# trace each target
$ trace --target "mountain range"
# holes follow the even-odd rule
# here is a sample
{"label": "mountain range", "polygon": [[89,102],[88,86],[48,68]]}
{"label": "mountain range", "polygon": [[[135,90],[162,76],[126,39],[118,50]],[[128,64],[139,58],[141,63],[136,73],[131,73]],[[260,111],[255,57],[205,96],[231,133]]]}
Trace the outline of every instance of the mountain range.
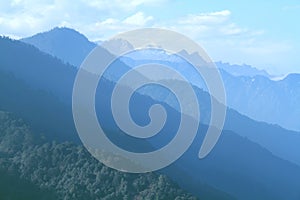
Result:
{"label": "mountain range", "polygon": [[[214,193],[222,193],[221,197],[216,199],[226,199],[226,192],[232,200],[234,197],[238,199],[299,199],[300,195],[298,191],[300,184],[300,158],[298,149],[300,145],[300,133],[286,130],[278,126],[255,121],[232,109],[228,109],[228,114],[226,120],[225,129],[216,147],[206,159],[199,160],[197,156],[207,125],[201,123],[198,135],[191,147],[177,162],[160,172],[167,175],[184,189],[201,198],[206,188]],[[41,133],[47,142],[57,141],[62,142],[74,142],[81,145],[73,123],[71,105],[73,83],[77,72],[77,68],[67,64],[71,62],[63,59],[56,51],[51,52],[58,55],[51,55],[23,42],[11,40],[7,38],[0,38],[1,57],[0,64],[1,86],[0,110],[12,112],[29,124],[35,132]],[[140,123],[144,124],[148,121],[142,119],[148,106],[157,103],[161,103],[171,115],[170,121],[167,125],[166,130],[173,129],[179,114],[175,107],[161,97],[167,93],[161,93],[155,90],[149,90],[154,94],[137,93],[133,103],[138,106],[132,112],[136,119],[141,119]],[[134,144],[136,141],[123,142],[124,133],[117,132],[109,113],[108,107],[104,105],[97,105],[97,113],[104,113],[107,118],[102,123],[111,131],[110,136],[120,145]],[[200,109],[205,123],[210,114],[209,109],[210,105],[209,94],[201,88],[194,84],[198,99],[205,105]],[[106,76],[96,98],[110,98],[104,95],[115,85],[114,78]],[[124,66],[127,71],[131,68],[122,61],[114,63],[117,67]],[[288,79],[289,84],[296,85],[298,76]],[[154,149],[156,140],[145,141],[147,145]],[[161,137],[159,142],[163,143],[169,137]],[[241,76],[234,76],[226,72],[228,76],[235,78],[244,78]],[[79,37],[83,37],[77,32],[67,29]],[[61,45],[68,49],[66,44],[61,40]],[[53,29],[57,32],[62,29]],[[263,88],[264,84],[258,85]]]}
{"label": "mountain range", "polygon": [[91,50],[97,46],[95,43],[89,41],[85,36],[74,30],[69,28],[55,28],[48,32],[40,33],[31,37],[20,39],[24,42],[32,45],[36,47],[42,51],[47,53],[62,60],[63,61],[75,66],[80,66],[80,65],[86,56]]}
{"label": "mountain range", "polygon": [[[300,131],[300,124],[298,119],[300,115],[300,91],[300,75],[296,74],[291,74],[282,79],[275,80],[273,75],[268,74],[266,71],[257,69],[248,65],[231,65],[227,63],[220,62],[216,62],[216,65],[219,69],[225,86],[227,97],[227,105],[241,113],[255,120],[275,124],[290,130]],[[22,41],[33,45],[42,51],[47,53],[75,66],[78,68],[83,60],[96,45],[96,44],[90,41],[84,36],[76,31],[68,28],[55,28],[50,31],[38,34],[28,38],[20,39]],[[205,84],[199,82],[199,76],[185,67],[185,63],[178,61],[174,55],[165,54],[163,51],[155,52],[145,52],[141,51],[135,53],[133,57],[123,57],[123,62],[130,66],[147,63],[152,60],[159,60],[160,63],[167,64],[175,68],[184,68],[185,72],[197,86],[205,90]],[[117,41],[116,44],[120,48],[133,49],[132,45],[126,41]],[[189,55],[192,59],[202,60],[202,58],[196,53]],[[76,57],[77,61],[73,61]]]}

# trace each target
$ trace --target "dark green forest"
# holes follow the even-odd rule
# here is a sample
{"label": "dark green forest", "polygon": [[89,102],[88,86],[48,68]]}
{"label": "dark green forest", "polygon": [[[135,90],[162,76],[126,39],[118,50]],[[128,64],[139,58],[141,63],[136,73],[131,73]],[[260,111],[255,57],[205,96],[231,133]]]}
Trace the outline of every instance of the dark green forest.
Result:
{"label": "dark green forest", "polygon": [[108,168],[89,155],[89,153],[81,146],[69,142],[61,143],[53,142],[49,143],[31,133],[30,128],[22,120],[16,119],[10,114],[4,112],[0,112],[0,173],[1,177],[0,182],[0,193],[1,199],[70,199],[74,200],[78,199],[82,200],[87,199],[189,199],[197,199],[181,189],[164,175],[159,175],[154,173],[140,174],[132,174],[124,173]]}

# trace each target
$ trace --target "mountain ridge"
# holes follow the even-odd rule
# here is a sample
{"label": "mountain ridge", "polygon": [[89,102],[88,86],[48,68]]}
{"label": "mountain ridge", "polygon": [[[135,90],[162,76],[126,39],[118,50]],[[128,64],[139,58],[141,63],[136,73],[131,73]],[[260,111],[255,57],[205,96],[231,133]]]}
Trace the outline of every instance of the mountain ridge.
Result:
{"label": "mountain ridge", "polygon": [[[0,66],[0,71],[5,78],[7,73],[11,73],[18,77],[19,81],[26,82],[32,90],[41,90],[50,91],[55,96],[62,98],[62,94],[66,100],[61,104],[66,105],[71,105],[71,95],[72,85],[74,78],[76,74],[76,69],[67,65],[62,64],[59,62],[54,62],[59,65],[55,67],[47,64],[48,62],[53,63],[53,58],[49,58],[41,52],[36,50],[34,47],[30,46],[29,47],[19,42],[7,41],[4,39],[0,39],[1,44],[6,44],[0,46],[3,50],[10,48],[7,57],[5,55],[3,62]],[[218,185],[218,188],[223,188],[226,192],[230,193],[234,192],[233,196],[237,195],[241,198],[247,196],[251,197],[251,193],[247,193],[247,189],[252,182],[252,179],[246,179],[249,175],[247,170],[243,170],[245,166],[239,168],[235,168],[237,164],[241,166],[241,164],[245,163],[250,166],[255,166],[253,173],[255,176],[257,170],[261,170],[268,175],[267,181],[267,185],[274,182],[268,182],[272,176],[278,177],[283,175],[282,173],[277,175],[272,171],[268,172],[268,169],[265,167],[261,168],[257,167],[257,162],[261,162],[263,161],[267,163],[270,162],[270,166],[272,166],[273,158],[272,154],[268,150],[264,159],[259,156],[261,155],[256,153],[248,157],[244,153],[250,151],[249,147],[256,152],[261,152],[261,146],[247,140],[243,140],[242,132],[249,127],[245,126],[246,127],[240,127],[241,129],[238,134],[224,130],[228,134],[224,134],[224,138],[220,140],[219,145],[221,144],[221,146],[217,146],[217,149],[219,149],[215,155],[218,159],[214,161],[212,158],[205,162],[206,170],[210,168],[215,167],[213,171],[210,172],[206,178],[213,186]],[[197,155],[192,157],[190,156],[195,154],[199,149],[199,144],[197,141],[194,146],[195,147],[191,147],[191,154],[188,153],[189,156],[184,159],[186,162],[182,161],[180,167],[187,166],[183,164],[191,163],[188,166],[194,166],[196,158],[197,160],[195,167],[196,167],[205,171],[204,165],[201,169],[202,164],[199,164]],[[271,125],[266,124],[266,129],[261,129],[258,122],[252,121],[255,130],[251,128],[249,131],[256,131],[258,137],[265,132],[272,131]],[[239,188],[243,188],[243,194],[239,193],[239,191],[234,189],[234,185],[230,185],[230,189],[227,180],[228,177],[230,181],[232,178],[236,178],[239,180],[245,180],[239,184]],[[273,168],[277,170],[279,169],[277,167],[282,165],[288,168],[286,169],[294,168],[295,165],[281,159],[276,158],[277,162],[283,164],[276,164]],[[10,87],[10,90],[5,90],[5,86],[1,91],[6,91],[4,95],[9,99],[13,99],[15,97],[10,92],[14,90],[18,92],[21,89]],[[286,191],[294,190],[289,194],[292,199],[296,198],[295,194],[294,189],[297,185],[297,181],[292,178],[293,180],[293,185],[290,189],[282,186]],[[224,165],[219,165],[226,160],[226,168],[225,172],[221,173],[222,176],[209,179],[209,176],[213,176],[214,172],[219,173]],[[202,177],[206,174],[190,174],[192,172],[196,172],[196,168],[189,172],[189,178],[190,177],[194,177],[196,182],[200,176]],[[40,110],[35,111],[36,103],[28,104],[30,109],[38,114]],[[241,143],[245,145],[239,145],[240,148],[246,147],[248,148],[242,149],[234,149],[237,145],[235,141],[241,141]],[[142,96],[142,101],[146,100],[150,103],[155,101],[150,99],[146,96]],[[280,187],[276,184],[292,184],[287,181],[283,183],[279,182],[275,184],[272,188]],[[13,80],[3,85],[15,85],[16,80],[12,79]],[[232,126],[238,125],[243,123],[237,121],[231,121]],[[47,74],[43,73],[43,70],[39,71],[38,70],[41,65],[45,66],[44,71],[48,72]],[[32,74],[26,73],[21,66],[26,66],[26,70],[36,73]],[[37,93],[30,97],[31,93],[27,93],[28,98],[36,99]],[[266,188],[262,182],[257,188],[259,190]],[[14,57],[19,59],[13,59],[9,56],[9,52],[14,52]],[[69,107],[69,115],[66,115],[67,118],[72,119],[71,113],[71,109]],[[179,182],[181,177],[176,177],[175,176],[170,169],[169,173],[174,176]],[[261,194],[256,192],[252,197],[255,199]],[[60,126],[60,130],[64,130],[64,125],[58,123],[57,126]],[[68,84],[64,85],[61,81],[67,78]],[[32,82],[32,76],[41,77]],[[232,168],[240,172],[235,174],[231,172]],[[27,52],[26,57],[22,57],[25,49]],[[235,116],[239,119],[242,118],[237,112]],[[44,82],[47,76],[49,81],[46,85]],[[225,149],[230,148],[232,149],[227,154]],[[51,105],[43,104],[51,110]],[[53,123],[53,117],[48,118],[48,120]],[[235,160],[232,157],[231,152],[240,154],[234,154]],[[42,59],[40,58],[46,59],[36,63],[36,60]],[[61,87],[53,87],[53,84],[57,84]],[[238,162],[240,158],[244,162],[242,163]],[[287,170],[286,173],[291,172],[295,170]],[[286,130],[281,130],[283,134],[288,133],[284,131]],[[1,104],[4,107],[9,105],[7,104]],[[247,121],[248,124],[250,119],[242,119]],[[21,62],[21,64],[17,65],[16,61],[17,62]],[[227,175],[230,171],[230,177]],[[261,178],[256,176],[252,178]],[[282,192],[277,190],[273,192]],[[108,84],[116,84],[112,82],[113,83],[107,83]],[[200,136],[200,140],[204,135]],[[224,143],[228,139],[230,141]],[[69,95],[66,96],[66,91]],[[67,69],[65,68],[69,69],[65,72],[63,72]],[[50,67],[53,71],[49,70]],[[256,160],[257,155],[259,158]],[[63,85],[66,88],[62,88]],[[10,101],[6,102],[14,103]],[[16,103],[13,107],[16,107]],[[52,109],[55,111],[58,109]],[[66,138],[71,140],[72,138]],[[243,160],[244,157],[247,160]],[[286,176],[290,178],[290,175]],[[203,129],[201,132],[204,133]],[[42,101],[41,103],[46,103]],[[235,129],[237,127],[232,127]],[[65,132],[62,131],[61,134]],[[297,171],[297,166],[295,171]],[[295,172],[297,176],[298,173]],[[222,152],[226,153],[225,155]],[[231,137],[233,134],[233,138]],[[281,140],[278,142],[282,142]],[[273,191],[274,189],[270,190]]]}
{"label": "mountain ridge", "polygon": [[62,61],[67,62],[72,65],[79,67],[82,62],[88,53],[98,45],[92,42],[91,42],[82,34],[73,29],[68,28],[64,27],[56,27],[48,31],[34,35],[33,36],[21,39],[20,41],[30,44],[36,47],[42,51],[47,53],[62,60]]}

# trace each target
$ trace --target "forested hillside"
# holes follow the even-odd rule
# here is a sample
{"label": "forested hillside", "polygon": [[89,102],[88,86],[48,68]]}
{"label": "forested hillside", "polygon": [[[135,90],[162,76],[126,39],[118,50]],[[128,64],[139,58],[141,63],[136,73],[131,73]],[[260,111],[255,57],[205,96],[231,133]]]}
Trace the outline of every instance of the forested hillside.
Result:
{"label": "forested hillside", "polygon": [[[154,173],[142,174],[132,174],[124,173],[108,168],[90,156],[86,150],[81,146],[70,143],[46,143],[40,138],[31,134],[29,127],[24,124],[22,120],[15,119],[11,114],[0,112],[0,164],[1,174],[0,185],[6,187],[0,187],[1,199],[20,199],[19,196],[13,192],[14,189],[21,188],[18,192],[19,195],[23,195],[21,199],[28,197],[28,199],[65,199],[79,200],[88,199],[173,199],[197,199],[181,189],[164,175],[158,175]],[[56,191],[56,198],[50,191]],[[10,183],[9,185],[5,185],[5,183]],[[48,191],[42,193],[41,191]]]}

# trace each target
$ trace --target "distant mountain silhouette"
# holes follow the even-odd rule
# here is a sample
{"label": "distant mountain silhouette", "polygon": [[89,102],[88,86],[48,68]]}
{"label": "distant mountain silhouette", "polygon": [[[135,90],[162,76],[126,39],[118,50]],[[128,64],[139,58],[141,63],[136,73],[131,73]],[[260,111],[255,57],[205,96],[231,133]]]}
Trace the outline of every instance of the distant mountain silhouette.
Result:
{"label": "distant mountain silhouette", "polygon": [[242,76],[251,77],[260,76],[264,76],[268,78],[272,78],[272,76],[264,70],[260,70],[256,68],[246,64],[240,65],[235,64],[233,65],[228,63],[220,62],[216,62],[216,64],[218,68],[223,70],[234,76]]}
{"label": "distant mountain silhouette", "polygon": [[241,113],[259,121],[263,121],[274,124],[277,124],[285,128],[300,131],[300,126],[299,120],[300,112],[300,75],[296,74],[291,74],[281,80],[275,81],[263,76],[248,77],[242,76],[233,76],[224,71],[221,71],[225,86],[226,89],[228,106],[240,112]]}
{"label": "distant mountain silhouette", "polygon": [[[163,171],[179,183],[182,187],[190,190],[197,194],[197,185],[201,185],[201,180],[205,177],[206,181],[210,182],[212,186],[218,185],[217,188],[227,192],[240,199],[285,199],[287,194],[292,195],[287,198],[297,199],[300,193],[296,190],[300,182],[292,177],[298,173],[299,164],[298,166],[285,160],[289,157],[299,161],[299,154],[297,150],[299,145],[300,137],[299,133],[291,132],[284,130],[277,126],[272,126],[265,123],[259,123],[247,118],[232,110],[228,110],[226,125],[219,142],[209,156],[200,161],[198,158],[198,152],[203,140],[204,134],[207,127],[201,124],[196,138],[190,150],[186,153],[174,164]],[[150,151],[154,148],[147,149],[146,144],[128,137],[123,132],[119,133],[106,102],[110,101],[110,96],[106,94],[114,87],[114,83],[110,82],[102,85],[100,92],[96,98],[98,103],[101,98],[101,103],[98,104],[99,112],[99,118],[102,126],[107,128],[107,126],[116,128],[109,130],[117,133],[110,132],[109,136],[112,141],[127,150],[134,151],[141,146],[143,150]],[[165,145],[172,136],[170,133],[176,130],[175,124],[178,124],[180,119],[177,112],[163,102],[161,102],[164,106],[168,114],[168,120],[165,125],[164,131],[147,141],[158,149]],[[131,110],[133,119],[140,124],[146,124],[150,122],[147,117],[147,109],[158,101],[146,96],[137,94],[133,98],[132,103],[135,107]],[[204,108],[200,110],[202,115],[207,115],[207,103],[208,96],[206,92],[196,91]],[[282,160],[270,153],[267,149],[272,149],[276,155],[281,154]],[[250,140],[255,141],[259,141],[260,144],[269,145],[266,149]],[[235,133],[225,129],[240,131]],[[286,184],[293,184],[287,187],[283,186]],[[154,94],[159,94],[155,90]],[[210,171],[211,167],[215,170]],[[274,179],[278,181],[269,181]],[[284,181],[285,184],[280,186]]]}
{"label": "distant mountain silhouette", "polygon": [[[206,126],[201,124],[197,137],[189,151],[185,153],[183,157],[163,172],[167,174],[185,189],[201,197],[200,188],[204,183],[217,189],[228,193],[239,199],[299,199],[299,190],[300,184],[299,153],[298,149],[300,145],[299,133],[288,131],[276,126],[254,121],[229,108],[225,128],[230,131],[224,130],[220,140],[211,154],[203,160],[199,160],[197,156]],[[34,47],[19,41],[14,41],[7,38],[0,38],[0,48],[2,55],[0,64],[1,84],[1,95],[0,102],[1,110],[10,111],[16,113],[37,130],[45,131],[49,141],[55,140],[64,141],[79,141],[74,127],[71,111],[71,99],[73,84],[76,74],[76,68],[66,64],[40,51]],[[133,118],[142,124],[147,123],[148,118],[143,118],[148,106],[157,103],[162,103],[170,114],[170,120],[167,124],[167,131],[176,128],[179,113],[165,101],[160,101],[160,96],[153,96],[140,93],[136,93],[133,101],[135,105],[132,110]],[[97,112],[104,115],[105,119],[101,121],[107,129],[111,129],[112,138],[121,145],[134,144],[134,140],[125,141],[125,134],[121,132],[114,133],[115,127],[108,112],[110,107],[105,104],[96,105]],[[109,100],[109,91],[113,88],[115,77],[108,77],[103,79],[98,89],[96,99],[100,97],[104,102]],[[198,97],[203,106],[201,111],[204,121],[209,119],[209,94],[194,85]],[[165,143],[170,136],[160,135],[160,142],[155,146],[155,138],[147,142],[148,146],[156,147]],[[125,66],[124,71],[129,70],[122,62],[118,61],[112,64],[116,67]],[[164,94],[151,90],[156,94]],[[53,129],[54,134],[50,136]],[[294,81],[292,76],[290,81]]]}
{"label": "distant mountain silhouette", "polygon": [[[38,90],[44,89],[49,93],[54,95],[61,101],[70,106],[72,93],[73,84],[76,74],[76,69],[70,66],[63,65],[59,60],[54,59],[32,47],[20,42],[2,38],[0,41],[4,58],[0,64],[0,68],[3,72],[12,73],[14,77],[21,80],[28,85],[28,87],[34,88]],[[262,123],[258,123],[233,111],[228,111],[228,117],[233,117],[235,120],[228,119],[230,126],[228,124],[229,129],[243,136],[253,129],[244,128],[250,126],[253,128],[262,127],[266,127],[261,130],[252,131],[253,133],[247,136],[252,140],[259,143],[277,155],[297,163],[300,163],[299,155],[289,146],[296,146],[299,144],[298,133],[287,131],[276,126],[272,126]],[[203,119],[208,118],[208,114],[202,115]],[[270,138],[265,136],[269,134],[274,135]],[[119,66],[124,64],[117,62],[116,65]],[[275,133],[272,127],[277,127]],[[110,77],[108,79],[114,79],[116,78]],[[242,126],[237,126],[240,124],[245,124]],[[252,136],[256,134],[257,132],[257,136]],[[269,132],[267,127],[270,128]]]}
{"label": "distant mountain silhouette", "polygon": [[21,41],[33,45],[42,51],[47,53],[62,60],[62,61],[67,62],[72,65],[79,67],[82,62],[86,56],[92,49],[96,47],[95,43],[89,41],[85,36],[74,30],[69,28],[55,28],[49,31],[43,33],[39,33],[33,36],[26,38],[21,39]]}
{"label": "distant mountain silhouette", "polygon": [[[300,111],[300,75],[296,74],[291,74],[281,80],[271,80],[269,75],[264,71],[260,71],[249,66],[240,66],[221,63],[217,63],[225,86],[227,99],[227,105],[232,108],[245,115],[250,117],[255,120],[279,125],[287,129],[298,131],[300,131],[300,125],[299,121]],[[120,59],[129,66],[133,67],[154,61],[157,63],[166,65],[178,70],[187,77],[190,82],[207,91],[205,83],[192,67],[182,60],[177,59],[175,55],[169,55],[162,51],[158,50],[150,52],[146,50],[144,50],[122,58]],[[200,63],[202,62],[202,58],[196,53],[191,55],[184,53],[187,57]]]}

